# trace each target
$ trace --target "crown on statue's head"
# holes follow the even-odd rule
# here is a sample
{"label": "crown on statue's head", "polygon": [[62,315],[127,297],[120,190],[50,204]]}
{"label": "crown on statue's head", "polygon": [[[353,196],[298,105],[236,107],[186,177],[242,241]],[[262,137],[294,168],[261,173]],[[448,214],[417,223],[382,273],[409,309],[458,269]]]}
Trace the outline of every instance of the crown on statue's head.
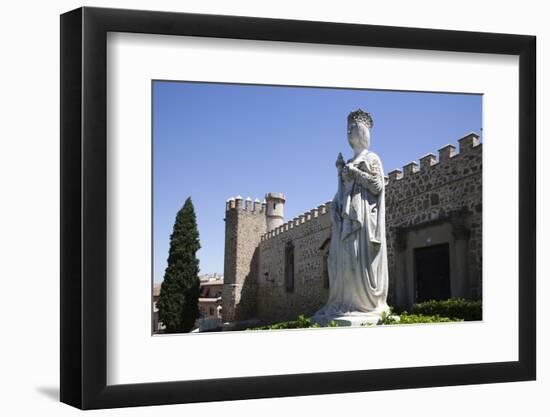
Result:
{"label": "crown on statue's head", "polygon": [[361,109],[357,109],[356,111],[351,112],[348,116],[348,123],[353,120],[357,123],[361,123],[367,126],[369,129],[373,127],[373,120],[370,113],[366,112]]}

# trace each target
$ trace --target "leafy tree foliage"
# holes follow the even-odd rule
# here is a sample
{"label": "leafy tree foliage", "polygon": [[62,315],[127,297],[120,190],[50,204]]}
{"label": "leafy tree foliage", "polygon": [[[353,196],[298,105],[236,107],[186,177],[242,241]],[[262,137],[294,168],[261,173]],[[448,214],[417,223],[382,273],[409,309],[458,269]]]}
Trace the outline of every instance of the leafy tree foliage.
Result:
{"label": "leafy tree foliage", "polygon": [[188,332],[192,330],[195,322],[199,315],[198,303],[199,293],[199,261],[195,255],[200,248],[199,235],[197,227],[194,206],[189,196],[177,214],[170,240],[169,254],[166,268],[157,305],[159,310],[159,318],[165,326],[165,333],[177,333]]}

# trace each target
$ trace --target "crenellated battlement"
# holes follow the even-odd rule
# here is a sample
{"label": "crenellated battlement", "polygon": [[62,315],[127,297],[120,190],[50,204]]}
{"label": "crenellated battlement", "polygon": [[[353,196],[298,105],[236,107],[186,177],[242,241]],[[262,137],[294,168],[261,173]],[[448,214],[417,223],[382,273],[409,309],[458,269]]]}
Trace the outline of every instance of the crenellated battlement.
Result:
{"label": "crenellated battlement", "polygon": [[385,182],[390,185],[394,182],[407,178],[412,177],[419,173],[423,173],[461,159],[462,156],[468,155],[476,151],[481,152],[481,145],[478,134],[471,132],[458,140],[459,146],[459,152],[456,151],[456,147],[452,144],[448,144],[438,149],[439,161],[434,153],[428,153],[419,158],[420,165],[415,161],[411,161],[400,169],[395,169],[389,172]]}
{"label": "crenellated battlement", "polygon": [[298,216],[276,228],[267,232],[260,237],[262,242],[270,239],[274,237],[299,227],[321,217],[322,216],[327,215],[330,211],[331,201],[319,205],[319,206],[301,214]]}
{"label": "crenellated battlement", "polygon": [[243,199],[239,194],[235,197],[231,197],[226,200],[226,211],[237,210],[241,210],[249,212],[255,214],[265,214],[267,204],[264,198],[262,202],[256,197],[253,202],[249,196],[244,201],[243,205]]}

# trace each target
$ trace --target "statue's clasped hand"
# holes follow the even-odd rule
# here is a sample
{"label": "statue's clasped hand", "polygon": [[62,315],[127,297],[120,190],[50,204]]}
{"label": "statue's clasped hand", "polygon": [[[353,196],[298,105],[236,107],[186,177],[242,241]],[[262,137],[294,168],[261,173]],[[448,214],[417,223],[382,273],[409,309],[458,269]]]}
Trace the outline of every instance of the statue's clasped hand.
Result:
{"label": "statue's clasped hand", "polygon": [[342,171],[342,175],[344,179],[349,180],[354,179],[358,173],[358,169],[354,166],[351,164],[347,164],[343,167]]}
{"label": "statue's clasped hand", "polygon": [[341,153],[339,153],[336,161],[335,164],[339,172],[341,171],[345,164],[344,158],[343,157]]}

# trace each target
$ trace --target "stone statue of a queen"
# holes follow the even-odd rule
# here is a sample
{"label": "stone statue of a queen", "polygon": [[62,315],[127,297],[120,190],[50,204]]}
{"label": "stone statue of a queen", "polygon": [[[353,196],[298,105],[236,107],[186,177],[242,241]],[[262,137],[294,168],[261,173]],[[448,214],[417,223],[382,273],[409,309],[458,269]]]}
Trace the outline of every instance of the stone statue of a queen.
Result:
{"label": "stone statue of a queen", "polygon": [[346,163],[340,153],[337,158],[338,188],[331,205],[331,239],[328,260],[329,288],[329,297],[325,306],[314,315],[313,320],[322,324],[335,320],[339,325],[356,325],[368,323],[372,324],[377,323],[384,314],[389,314],[389,308],[387,304],[388,282],[388,271],[385,229],[385,184],[382,164],[379,157],[373,152],[369,151],[371,131],[373,121],[370,114],[359,109],[349,114],[347,134],[348,141],[353,151],[353,157]]}

